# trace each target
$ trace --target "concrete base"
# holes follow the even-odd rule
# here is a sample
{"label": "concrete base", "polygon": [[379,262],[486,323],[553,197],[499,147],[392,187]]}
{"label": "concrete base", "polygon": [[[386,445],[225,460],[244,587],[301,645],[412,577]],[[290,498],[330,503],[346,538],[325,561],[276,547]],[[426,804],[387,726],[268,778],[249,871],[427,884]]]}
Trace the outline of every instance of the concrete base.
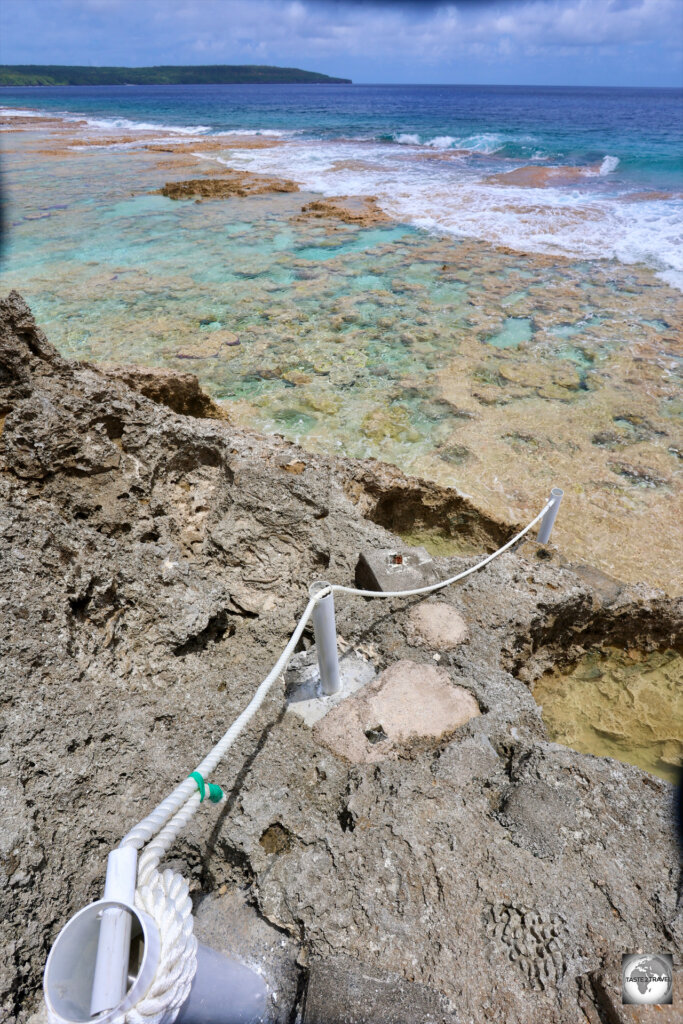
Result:
{"label": "concrete base", "polygon": [[355,693],[374,678],[376,673],[373,664],[351,650],[339,658],[339,667],[341,686],[337,693],[327,696],[322,693],[316,651],[314,646],[308,651],[299,653],[292,658],[285,673],[287,711],[297,714],[308,726],[312,726],[346,698]]}
{"label": "concrete base", "polygon": [[373,549],[361,552],[355,573],[355,584],[358,588],[386,592],[416,589],[439,582],[442,577],[439,573],[433,559],[424,547],[398,547],[390,549]]}

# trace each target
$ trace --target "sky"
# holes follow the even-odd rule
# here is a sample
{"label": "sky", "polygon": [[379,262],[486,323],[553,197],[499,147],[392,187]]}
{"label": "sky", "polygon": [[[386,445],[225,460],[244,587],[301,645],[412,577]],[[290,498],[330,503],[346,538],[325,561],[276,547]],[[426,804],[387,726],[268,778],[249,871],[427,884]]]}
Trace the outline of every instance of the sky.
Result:
{"label": "sky", "polygon": [[269,64],[298,67],[351,78],[356,82],[657,86],[683,86],[683,0],[365,0],[0,0],[0,63],[147,66],[157,64]]}

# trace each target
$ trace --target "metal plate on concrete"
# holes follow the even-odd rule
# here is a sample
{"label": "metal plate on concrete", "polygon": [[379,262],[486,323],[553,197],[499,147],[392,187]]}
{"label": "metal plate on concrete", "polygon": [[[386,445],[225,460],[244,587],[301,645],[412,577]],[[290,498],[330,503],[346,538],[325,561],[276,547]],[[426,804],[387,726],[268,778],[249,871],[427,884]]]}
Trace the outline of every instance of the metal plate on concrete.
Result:
{"label": "metal plate on concrete", "polygon": [[439,582],[440,577],[433,559],[423,547],[403,547],[390,549],[372,549],[361,552],[355,573],[355,581],[357,588],[387,592],[416,589]]}

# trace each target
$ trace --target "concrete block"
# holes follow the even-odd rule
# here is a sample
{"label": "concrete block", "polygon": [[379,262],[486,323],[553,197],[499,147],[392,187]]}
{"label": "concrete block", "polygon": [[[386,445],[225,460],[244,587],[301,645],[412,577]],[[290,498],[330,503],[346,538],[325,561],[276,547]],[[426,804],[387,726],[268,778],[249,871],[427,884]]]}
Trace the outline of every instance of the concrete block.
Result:
{"label": "concrete block", "polygon": [[432,558],[424,547],[399,547],[391,549],[370,549],[361,553],[355,570],[355,583],[358,588],[385,592],[416,589],[439,582],[441,578]]}

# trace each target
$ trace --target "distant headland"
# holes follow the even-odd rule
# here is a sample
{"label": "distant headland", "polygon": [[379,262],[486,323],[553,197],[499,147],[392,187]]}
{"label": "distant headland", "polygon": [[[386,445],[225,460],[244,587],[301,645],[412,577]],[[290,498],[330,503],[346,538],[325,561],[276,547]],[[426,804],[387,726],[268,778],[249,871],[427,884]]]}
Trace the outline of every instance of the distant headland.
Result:
{"label": "distant headland", "polygon": [[261,65],[215,65],[193,66],[114,67],[67,66],[56,65],[0,65],[0,86],[141,85],[244,84],[351,84],[351,80],[298,69]]}

